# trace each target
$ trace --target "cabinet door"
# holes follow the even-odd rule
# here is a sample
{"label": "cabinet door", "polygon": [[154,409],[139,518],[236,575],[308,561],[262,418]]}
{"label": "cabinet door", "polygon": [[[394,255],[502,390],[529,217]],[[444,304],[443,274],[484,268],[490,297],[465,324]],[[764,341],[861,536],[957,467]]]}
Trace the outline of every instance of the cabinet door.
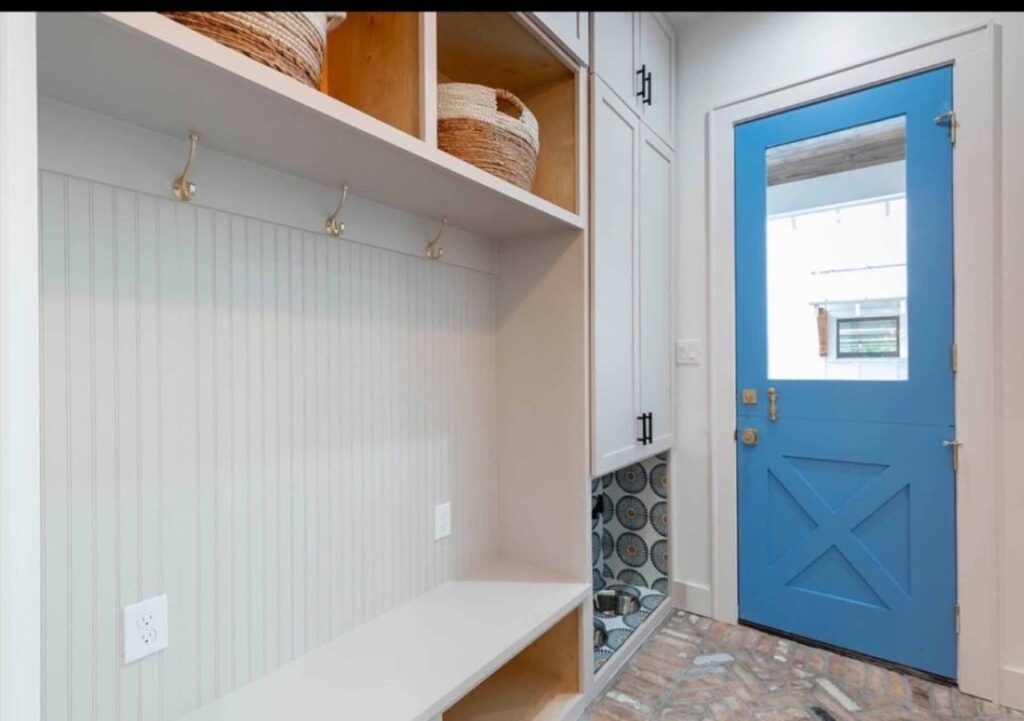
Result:
{"label": "cabinet door", "polygon": [[630,12],[593,12],[592,16],[593,20],[593,43],[592,66],[594,71],[626,104],[629,108],[637,109],[637,100],[636,93],[639,88],[637,72],[639,65],[636,47],[639,32],[636,23],[638,14]]}
{"label": "cabinet door", "polygon": [[559,12],[545,11],[532,13],[533,17],[537,20],[569,51],[584,65],[589,64],[589,12]]}
{"label": "cabinet door", "polygon": [[640,14],[640,65],[644,66],[650,75],[649,104],[642,104],[643,119],[666,143],[673,144],[673,125],[674,112],[673,99],[674,57],[674,34],[671,28],[657,13],[644,12]]}
{"label": "cabinet door", "polygon": [[592,79],[592,233],[592,409],[592,473],[596,476],[629,464],[639,458],[638,385],[638,348],[635,327],[637,313],[635,243],[638,229],[636,208],[639,141],[639,119],[598,77]]}
{"label": "cabinet door", "polygon": [[638,324],[639,346],[640,413],[651,413],[651,443],[640,449],[644,456],[667,450],[672,444],[673,425],[672,408],[672,304],[671,283],[672,169],[673,155],[671,150],[646,127],[641,130],[639,200],[639,230],[637,248],[639,275],[639,319]]}

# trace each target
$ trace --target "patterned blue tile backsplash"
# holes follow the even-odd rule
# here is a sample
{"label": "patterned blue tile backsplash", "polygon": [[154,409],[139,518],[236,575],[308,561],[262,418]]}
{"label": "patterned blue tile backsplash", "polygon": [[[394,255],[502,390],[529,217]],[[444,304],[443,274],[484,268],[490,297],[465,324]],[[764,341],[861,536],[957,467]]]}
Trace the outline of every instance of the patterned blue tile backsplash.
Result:
{"label": "patterned blue tile backsplash", "polygon": [[592,485],[593,504],[597,504],[600,497],[603,513],[592,519],[592,542],[593,580],[595,591],[604,588],[612,578],[629,585],[653,589],[662,593],[668,593],[668,543],[667,454],[660,454],[593,480]]}

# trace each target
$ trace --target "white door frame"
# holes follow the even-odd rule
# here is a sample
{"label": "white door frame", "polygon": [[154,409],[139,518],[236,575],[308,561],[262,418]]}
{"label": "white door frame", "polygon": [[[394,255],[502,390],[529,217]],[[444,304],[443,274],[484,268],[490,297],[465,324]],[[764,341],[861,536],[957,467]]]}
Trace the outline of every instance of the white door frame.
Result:
{"label": "white door frame", "polygon": [[959,685],[967,692],[994,700],[999,698],[999,643],[997,633],[997,502],[1002,470],[999,460],[1002,442],[998,399],[1002,383],[998,358],[1000,214],[1000,120],[997,107],[999,74],[999,27],[990,21],[865,62],[852,65],[790,85],[714,108],[708,115],[708,234],[711,526],[711,588],[713,617],[733,624],[738,618],[736,450],[733,434],[736,427],[734,237],[734,161],[733,134],[734,124],[950,63],[954,64],[954,105],[960,125],[954,156],[954,223],[955,331],[960,353],[955,383],[957,436],[963,442],[957,484],[957,580],[961,617],[958,659]]}

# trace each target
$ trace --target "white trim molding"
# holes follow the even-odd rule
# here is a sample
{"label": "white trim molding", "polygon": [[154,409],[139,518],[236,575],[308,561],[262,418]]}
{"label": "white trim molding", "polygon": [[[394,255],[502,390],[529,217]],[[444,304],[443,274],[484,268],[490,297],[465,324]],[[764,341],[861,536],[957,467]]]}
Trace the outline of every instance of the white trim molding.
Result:
{"label": "white trim molding", "polygon": [[711,617],[713,616],[711,590],[709,586],[693,582],[683,581],[674,581],[672,585],[672,600],[675,607],[696,614]]}
{"label": "white trim molding", "polygon": [[1001,465],[1000,391],[1002,382],[998,357],[1000,325],[1000,203],[999,26],[988,22],[866,62],[854,65],[713,109],[708,116],[708,229],[711,524],[711,605],[714,618],[730,623],[738,620],[737,521],[735,427],[734,179],[733,128],[738,123],[948,64],[954,64],[954,100],[960,127],[954,157],[955,328],[960,354],[955,384],[957,436],[963,442],[957,491],[957,579],[961,618],[958,683],[965,692],[1000,701],[997,577],[999,563],[996,512],[1003,472]]}
{"label": "white trim molding", "polygon": [[34,13],[4,13],[0,13],[0,720],[37,721],[41,716],[40,506],[39,283],[36,60],[36,18]]}

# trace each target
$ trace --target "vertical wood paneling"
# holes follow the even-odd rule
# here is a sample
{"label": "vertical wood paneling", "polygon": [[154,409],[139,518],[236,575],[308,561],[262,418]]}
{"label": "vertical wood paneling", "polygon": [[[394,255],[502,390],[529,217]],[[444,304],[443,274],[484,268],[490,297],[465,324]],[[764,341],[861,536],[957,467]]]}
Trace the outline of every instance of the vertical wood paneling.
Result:
{"label": "vertical wood paneling", "polygon": [[[115,581],[119,589],[116,606],[108,612],[116,616],[117,609],[140,599],[140,496],[139,492],[141,456],[139,450],[139,360],[138,356],[139,308],[138,261],[138,198],[130,192],[117,190],[115,197],[115,277],[114,300],[116,353],[114,370],[116,381],[114,411],[117,419],[115,441],[117,455],[115,471],[117,536],[115,541],[118,566]],[[120,721],[137,718],[139,706],[140,666],[125,668],[118,676],[118,693],[114,718]],[[115,663],[119,662],[123,640],[118,623],[117,647],[118,653]]]}
{"label": "vertical wood paneling", "polygon": [[[170,721],[404,601],[484,562],[495,550],[495,289],[494,276],[44,171],[41,175],[45,720],[50,721]],[[171,646],[166,652],[126,667],[122,662],[121,607],[163,592],[169,596]],[[433,542],[433,505],[446,499],[453,503],[455,534],[444,542]]]}
{"label": "vertical wood paneling", "polygon": [[69,591],[70,587],[69,566],[70,529],[68,379],[68,336],[67,217],[67,178],[43,173],[40,185],[41,238],[41,374],[45,380],[42,384],[42,436],[46,449],[42,459],[43,487],[43,592],[44,598],[43,641],[43,714],[46,719],[65,721],[70,715],[68,694],[71,666],[69,628],[70,620]]}
{"label": "vertical wood paneling", "polygon": [[230,219],[222,213],[215,213],[213,232],[213,361],[210,381],[214,391],[215,400],[211,422],[213,429],[212,465],[214,469],[213,484],[216,489],[214,510],[214,552],[216,559],[216,603],[213,629],[216,635],[216,691],[219,696],[235,687],[235,667],[233,610],[235,606],[232,560],[232,521],[233,487],[231,472],[230,411],[231,389],[229,379],[233,376],[230,364],[231,333],[230,276]]}
{"label": "vertical wood paneling", "polygon": [[[68,219],[68,293],[69,307],[68,426],[70,431],[69,562],[70,587],[68,611],[72,614],[69,626],[70,695],[71,719],[89,719],[95,714],[95,667],[94,660],[96,611],[95,606],[95,488],[93,400],[94,396],[93,315],[93,283],[92,188],[88,183],[73,178],[68,185],[67,215]],[[75,622],[80,615],[86,620],[82,623]]]}
{"label": "vertical wood paneling", "polygon": [[117,585],[115,579],[117,556],[115,543],[117,506],[115,469],[116,463],[116,403],[99,403],[100,399],[114,399],[116,379],[113,302],[114,294],[114,255],[116,216],[114,209],[114,191],[109,187],[95,186],[92,195],[93,280],[92,289],[94,388],[92,400],[93,414],[95,529],[94,546],[96,575],[94,588],[96,644],[94,650],[96,718],[115,718],[115,710],[118,645]]}
{"label": "vertical wood paneling", "polygon": [[197,502],[198,538],[196,552],[198,611],[198,694],[200,704],[208,702],[217,695],[217,606],[218,596],[217,495],[215,387],[215,251],[215,218],[212,212],[201,208],[196,215],[196,242],[194,271],[196,288],[195,349],[195,388],[197,416],[195,426],[197,457]]}

